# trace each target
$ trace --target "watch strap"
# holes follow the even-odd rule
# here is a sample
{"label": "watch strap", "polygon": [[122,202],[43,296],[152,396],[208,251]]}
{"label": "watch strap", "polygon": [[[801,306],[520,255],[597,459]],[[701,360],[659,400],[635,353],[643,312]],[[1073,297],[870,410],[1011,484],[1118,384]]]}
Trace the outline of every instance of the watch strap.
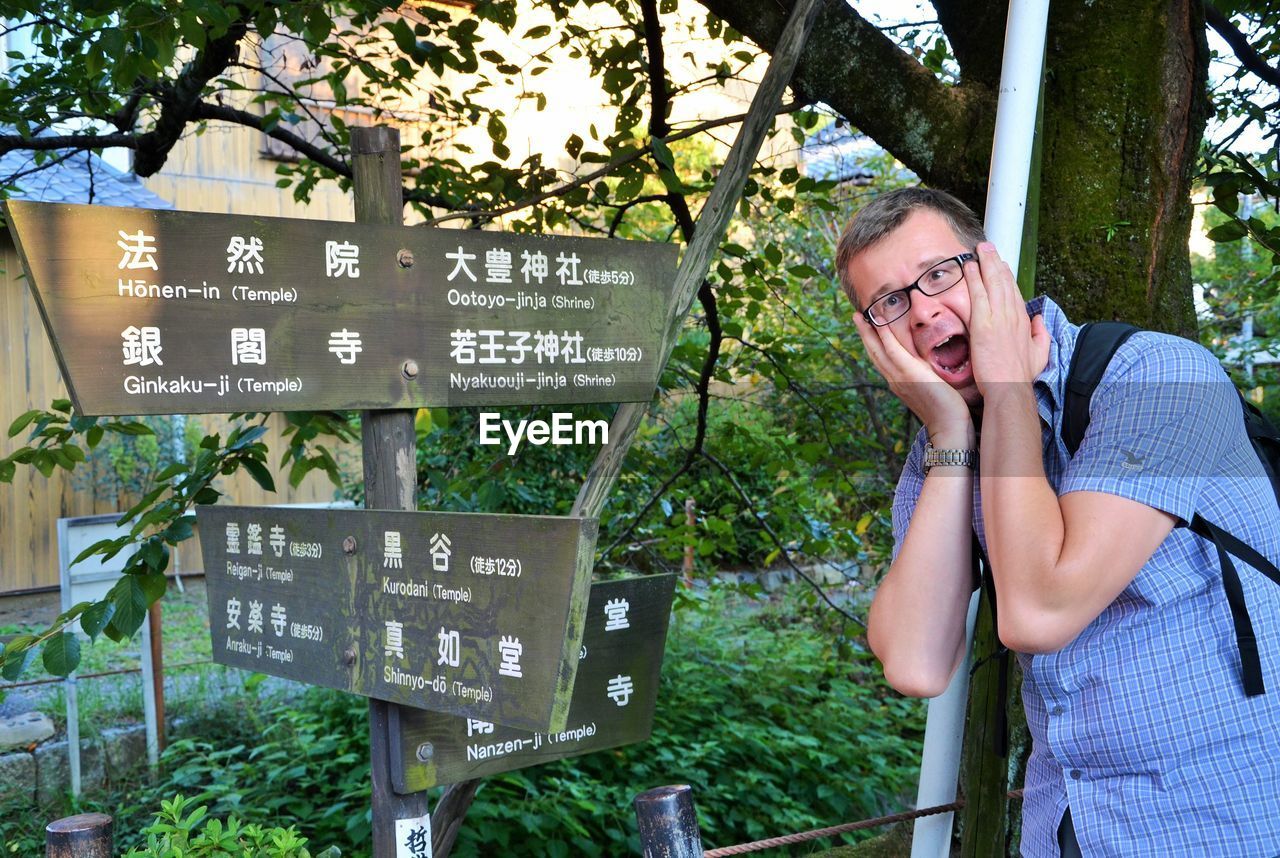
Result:
{"label": "watch strap", "polygon": [[926,444],[923,467],[926,474],[934,466],[964,466],[976,471],[978,453],[975,449],[941,449],[933,447],[931,442]]}

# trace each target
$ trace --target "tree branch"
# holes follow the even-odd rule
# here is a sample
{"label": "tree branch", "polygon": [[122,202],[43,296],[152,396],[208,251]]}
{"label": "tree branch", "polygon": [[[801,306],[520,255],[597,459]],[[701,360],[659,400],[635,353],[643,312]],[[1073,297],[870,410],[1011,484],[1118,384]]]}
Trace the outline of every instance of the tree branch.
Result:
{"label": "tree branch", "polygon": [[713,455],[704,451],[701,456],[721,471],[733,487],[735,491],[756,517],[757,522],[769,537],[794,573],[808,584],[827,604],[830,608],[848,620],[865,629],[865,622],[833,602],[823,589],[820,584],[799,568],[789,551],[763,516],[755,510],[755,504],[728,467]]}
{"label": "tree branch", "polygon": [[120,147],[134,149],[138,147],[138,136],[133,134],[112,134],[108,135],[78,134],[41,136],[31,138],[15,135],[0,135],[0,155],[16,150],[33,151],[53,151],[67,149],[80,151],[85,150]]}
{"label": "tree branch", "polygon": [[1211,2],[1204,2],[1206,21],[1228,44],[1243,67],[1265,82],[1276,87],[1280,87],[1280,70],[1268,64],[1264,58],[1254,49],[1241,31],[1219,10]]}
{"label": "tree branch", "polygon": [[169,153],[183,133],[201,100],[204,89],[209,81],[224,71],[237,58],[241,41],[248,31],[248,21],[238,20],[230,25],[225,34],[208,42],[192,61],[185,66],[174,82],[163,89],[159,95],[160,113],[153,130],[138,137],[133,171],[140,177],[148,177],[158,172],[163,166]]}
{"label": "tree branch", "polygon": [[[650,151],[646,148],[635,148],[625,154],[612,159],[599,168],[557,187],[509,205],[485,211],[461,211],[445,215],[426,221],[423,226],[434,227],[452,220],[475,218],[491,219],[536,205],[549,199],[559,197],[612,172],[621,166],[647,156]],[[699,123],[671,134],[664,139],[667,143],[693,136],[711,129],[742,122],[748,114],[739,114]],[[777,110],[778,115],[794,112],[809,105],[798,101],[785,104]],[[417,197],[409,193],[405,199],[417,202]]]}
{"label": "tree branch", "polygon": [[[792,88],[806,100],[826,102],[924,179],[949,189],[972,204],[984,199],[996,103],[994,93],[985,87],[945,86],[876,27],[857,14],[846,2],[826,3],[808,41],[792,81]],[[775,49],[791,4],[769,0],[698,0],[704,6],[767,50]]]}
{"label": "tree branch", "polygon": [[265,130],[265,117],[232,107],[202,101],[192,106],[191,118],[195,120],[217,120],[249,127],[289,146],[300,154],[339,176],[352,178],[352,170],[349,164],[327,150],[278,125]]}
{"label": "tree branch", "polygon": [[988,0],[932,0],[942,29],[946,34],[956,60],[961,66],[963,83],[977,83],[994,91],[998,87],[1001,73],[1004,36],[1007,19],[1007,4]]}

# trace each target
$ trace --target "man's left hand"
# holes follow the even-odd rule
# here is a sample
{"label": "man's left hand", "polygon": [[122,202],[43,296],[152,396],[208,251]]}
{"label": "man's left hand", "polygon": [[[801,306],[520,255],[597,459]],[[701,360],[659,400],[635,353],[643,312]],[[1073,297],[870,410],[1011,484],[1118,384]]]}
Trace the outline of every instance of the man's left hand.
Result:
{"label": "man's left hand", "polygon": [[985,241],[977,246],[977,260],[964,263],[964,278],[970,295],[970,319],[969,323],[970,355],[975,383],[985,398],[996,391],[996,386],[1005,383],[1030,384],[1048,364],[1050,338],[1041,315],[1030,318],[1010,268],[999,256],[993,244]]}

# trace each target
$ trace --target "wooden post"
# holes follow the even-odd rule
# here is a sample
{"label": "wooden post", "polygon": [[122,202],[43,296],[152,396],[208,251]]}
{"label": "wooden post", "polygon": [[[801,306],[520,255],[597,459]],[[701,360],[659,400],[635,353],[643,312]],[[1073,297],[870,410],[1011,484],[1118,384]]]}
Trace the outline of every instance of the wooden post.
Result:
{"label": "wooden post", "polygon": [[974,660],[986,659],[974,672],[971,679],[967,724],[961,762],[963,790],[966,803],[960,814],[961,858],[985,858],[1004,855],[1009,813],[1007,747],[1004,755],[997,752],[1007,741],[1008,677],[1001,678],[1001,669],[1013,670],[1007,659],[991,656],[998,645],[991,616],[991,607],[984,591],[980,602],[973,640]]}
{"label": "wooden post", "polygon": [[644,858],[702,858],[704,853],[690,785],[674,785],[652,789],[638,795],[633,801]]}
{"label": "wooden post", "polygon": [[[363,467],[366,509],[416,510],[416,444],[412,409],[362,412]],[[351,144],[356,222],[396,225],[404,224],[399,131],[391,127],[352,128]],[[403,795],[394,793],[391,778],[391,756],[390,711],[395,704],[369,699],[370,752],[371,756],[373,858],[394,858],[396,854],[396,820],[422,820],[428,816],[428,798],[425,792]]]}
{"label": "wooden post", "polygon": [[111,816],[100,813],[87,813],[56,820],[46,826],[46,858],[113,858],[113,820]]}

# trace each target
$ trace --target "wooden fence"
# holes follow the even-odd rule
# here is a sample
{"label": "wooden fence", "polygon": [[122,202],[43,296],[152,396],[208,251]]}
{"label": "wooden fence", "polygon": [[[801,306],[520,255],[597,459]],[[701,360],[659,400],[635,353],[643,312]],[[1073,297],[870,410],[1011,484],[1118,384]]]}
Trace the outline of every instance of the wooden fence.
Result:
{"label": "wooden fence", "polygon": [[[30,468],[20,466],[12,484],[0,484],[0,594],[58,586],[59,579],[56,526],[57,518],[124,511],[136,498],[119,491],[115,480],[94,480],[92,474],[110,470],[104,449],[90,456],[96,467],[80,464],[72,474],[58,468],[48,480]],[[0,341],[0,457],[24,445],[28,431],[8,439],[7,427],[16,417],[33,408],[47,408],[54,399],[68,396],[37,306],[28,289],[15,248],[6,232],[0,239]],[[285,472],[275,472],[278,493],[267,493],[243,473],[222,480],[216,487],[227,494],[227,501],[242,504],[321,502],[334,500],[334,487],[324,474],[314,470],[297,489],[289,489]],[[199,547],[193,542],[180,550],[180,571],[200,571]],[[276,416],[265,440],[272,451],[272,466],[278,460],[283,419]],[[360,474],[360,449],[355,445],[339,451],[339,461],[352,473]],[[216,427],[226,419],[215,415],[187,418],[201,428]]]}

